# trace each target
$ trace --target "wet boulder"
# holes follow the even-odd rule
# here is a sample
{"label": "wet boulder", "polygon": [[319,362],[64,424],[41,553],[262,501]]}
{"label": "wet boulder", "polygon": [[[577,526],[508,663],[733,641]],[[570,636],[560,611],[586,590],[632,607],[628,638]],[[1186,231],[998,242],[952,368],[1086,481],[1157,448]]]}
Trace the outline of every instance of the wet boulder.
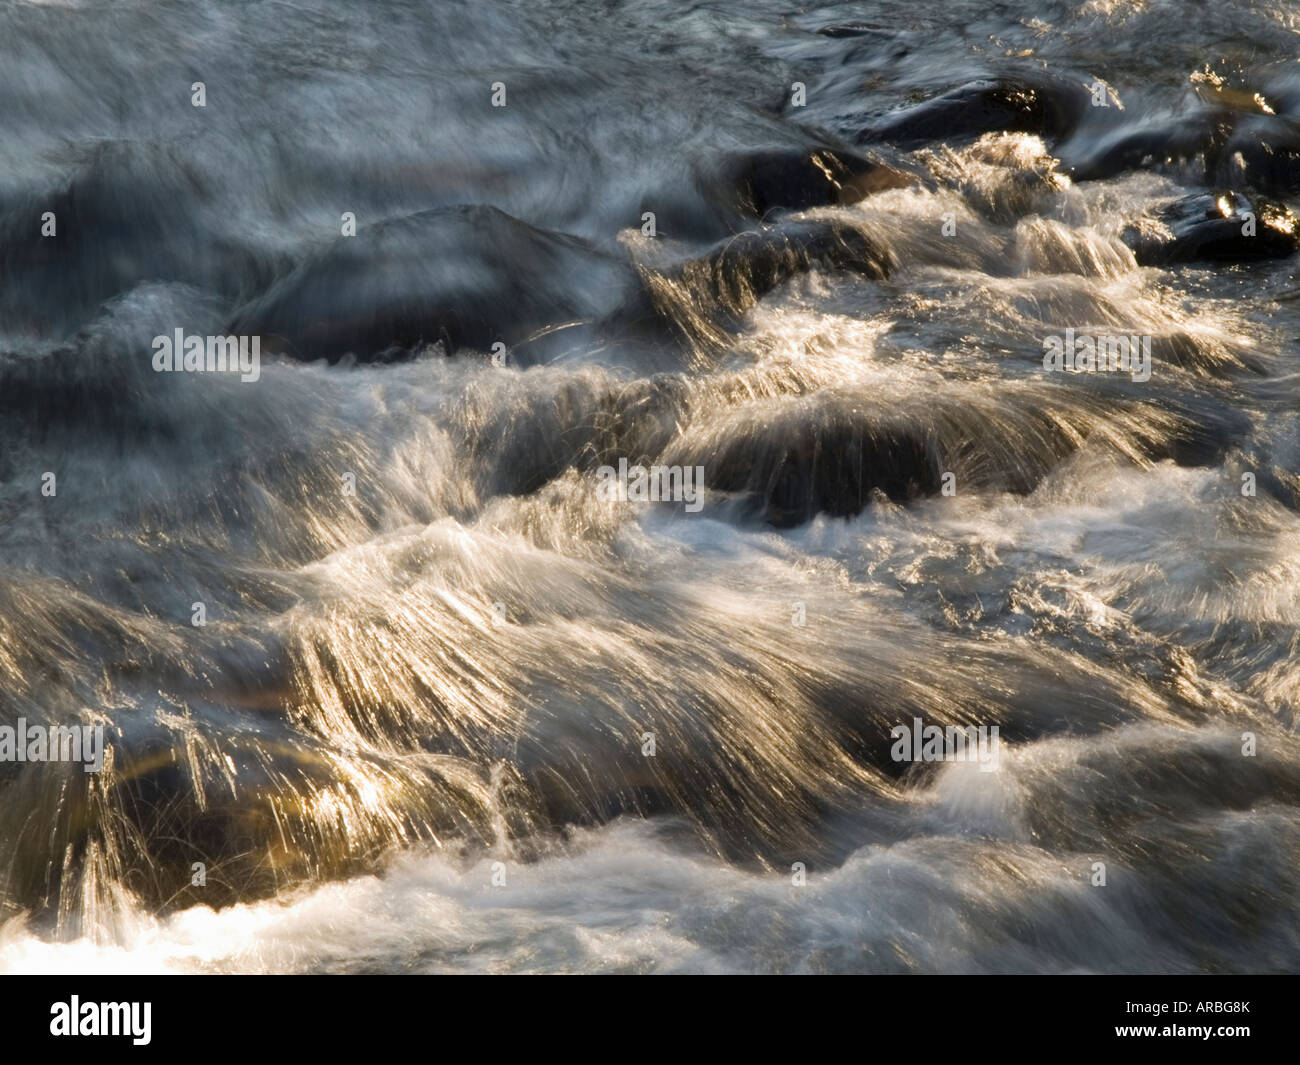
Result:
{"label": "wet boulder", "polygon": [[918,104],[880,116],[869,123],[856,137],[859,144],[884,143],[907,149],[940,142],[954,143],[976,139],[986,133],[1017,132],[1038,135],[1052,143],[1070,134],[1087,114],[1092,98],[1084,80],[1035,72],[1010,76],[996,76],[973,81]]}
{"label": "wet boulder", "polygon": [[1161,266],[1195,261],[1238,262],[1289,256],[1300,247],[1300,220],[1283,204],[1260,196],[1250,197],[1228,189],[1192,194],[1176,201],[1160,211],[1155,217],[1138,220],[1125,228],[1121,237],[1133,251],[1139,264]]}
{"label": "wet boulder", "polygon": [[861,512],[877,492],[896,502],[938,493],[943,466],[933,438],[914,418],[891,418],[839,397],[816,396],[788,402],[768,410],[742,409],[705,431],[689,434],[670,448],[663,462],[702,466],[710,489],[735,495],[775,527],[794,527],[821,513],[847,517]]}
{"label": "wet boulder", "polygon": [[1235,116],[1228,112],[1216,109],[1199,109],[1189,114],[1179,115],[1160,113],[1119,123],[1100,131],[1087,128],[1058,148],[1058,154],[1064,171],[1075,181],[1102,180],[1136,169],[1155,167],[1184,167],[1196,158],[1214,157],[1227,141],[1235,122]]}
{"label": "wet boulder", "polygon": [[641,297],[641,285],[632,265],[579,239],[539,229],[488,206],[461,206],[431,210],[386,221],[339,239],[238,312],[227,331],[239,335],[261,335],[264,350],[277,350],[299,359],[336,361],[349,353],[362,362],[398,356],[440,341],[448,353],[464,348],[488,353],[498,341],[506,345],[513,359],[527,364],[597,336],[605,319]]}
{"label": "wet boulder", "polygon": [[1245,115],[1236,122],[1221,152],[1213,156],[1207,170],[1209,181],[1242,183],[1271,195],[1286,196],[1300,192],[1300,123],[1294,119],[1271,115]]}
{"label": "wet boulder", "polygon": [[707,255],[684,265],[679,278],[693,297],[696,309],[705,309],[716,321],[741,315],[766,294],[812,268],[845,271],[876,281],[889,275],[896,265],[892,254],[853,225],[821,219],[792,219],[742,233],[724,242]]}
{"label": "wet boulder", "polygon": [[913,185],[921,180],[921,174],[902,160],[888,158],[880,152],[857,153],[843,149],[827,147],[791,147],[733,153],[723,158],[718,169],[719,183],[731,205],[745,215],[762,218],[775,209],[798,211],[821,206],[854,203],[876,192]]}
{"label": "wet boulder", "polygon": [[792,218],[732,236],[702,256],[684,261],[662,273],[645,271],[645,289],[663,339],[686,352],[729,345],[731,333],[741,327],[743,316],[767,294],[812,269],[847,272],[876,281],[889,275],[896,265],[893,253],[856,227],[845,222],[813,218]]}
{"label": "wet boulder", "polygon": [[1152,168],[1167,171],[1184,180],[1188,177],[1213,185],[1232,185],[1254,189],[1269,195],[1284,196],[1300,192],[1300,122],[1284,116],[1256,113],[1220,106],[1197,106],[1185,113],[1161,112],[1113,124],[1100,131],[1085,129],[1057,149],[1063,168],[1075,181],[1102,180],[1133,170]]}

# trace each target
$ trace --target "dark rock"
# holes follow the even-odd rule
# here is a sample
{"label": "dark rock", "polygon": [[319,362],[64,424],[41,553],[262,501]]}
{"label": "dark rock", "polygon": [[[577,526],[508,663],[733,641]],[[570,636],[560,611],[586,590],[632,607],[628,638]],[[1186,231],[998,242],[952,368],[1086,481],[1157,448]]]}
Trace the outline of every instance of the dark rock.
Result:
{"label": "dark rock", "polygon": [[734,203],[743,213],[761,218],[776,207],[799,211],[821,206],[856,202],[875,192],[915,184],[921,177],[900,160],[888,160],[878,153],[861,154],[829,148],[770,149],[731,155],[722,162],[723,186],[733,191]]}
{"label": "dark rock", "polygon": [[1020,132],[1040,135],[1050,142],[1061,139],[1073,131],[1087,112],[1092,98],[1082,80],[1038,74],[994,77],[968,83],[922,103],[880,116],[863,129],[856,140],[861,144],[881,142],[907,148],[940,142],[955,143],[995,132]]}
{"label": "dark rock", "polygon": [[602,319],[640,296],[640,283],[631,265],[578,239],[535,228],[488,206],[466,206],[432,210],[380,223],[336,241],[238,313],[227,332],[263,336],[263,350],[281,350],[295,358],[336,360],[350,353],[363,362],[409,352],[423,345],[442,341],[448,353],[464,347],[487,353],[497,341],[506,344],[514,361],[537,361],[544,342],[562,347],[593,335]]}
{"label": "dark rock", "polygon": [[1103,180],[1131,170],[1146,167],[1184,166],[1198,156],[1202,158],[1221,149],[1230,135],[1235,119],[1230,113],[1219,110],[1200,110],[1183,116],[1161,114],[1131,124],[1123,123],[1100,134],[1090,130],[1061,146],[1058,153],[1064,170],[1076,181]]}
{"label": "dark rock", "polygon": [[1233,184],[1279,197],[1300,192],[1300,122],[1283,116],[1250,113],[1223,107],[1199,108],[1185,115],[1160,114],[1098,134],[1088,131],[1062,145],[1058,152],[1064,170],[1076,181],[1101,180],[1138,168],[1165,169],[1213,185]]}
{"label": "dark rock", "polygon": [[872,280],[887,277],[895,265],[892,255],[860,230],[848,224],[817,219],[788,220],[738,235],[725,242],[704,258],[685,264],[680,276],[700,305],[719,315],[739,316],[771,290],[814,267],[849,271]]}
{"label": "dark rock", "polygon": [[1291,195],[1300,191],[1300,122],[1290,118],[1268,115],[1244,115],[1237,120],[1221,152],[1212,155],[1207,165],[1207,179],[1212,183],[1243,183],[1252,188],[1275,195]]}
{"label": "dark rock", "polygon": [[1219,262],[1238,262],[1289,256],[1300,247],[1300,220],[1283,204],[1261,197],[1248,198],[1241,193],[1222,190],[1189,195],[1164,208],[1154,220],[1137,222],[1125,229],[1122,236],[1141,265],[1167,265],[1201,260]]}
{"label": "dark rock", "polygon": [[927,432],[912,419],[900,418],[896,423],[870,415],[851,403],[814,400],[788,405],[768,418],[742,412],[733,426],[672,448],[663,462],[704,466],[709,488],[745,497],[771,525],[791,528],[819,514],[851,516],[860,512],[878,491],[897,503],[939,491],[942,468],[938,452]]}

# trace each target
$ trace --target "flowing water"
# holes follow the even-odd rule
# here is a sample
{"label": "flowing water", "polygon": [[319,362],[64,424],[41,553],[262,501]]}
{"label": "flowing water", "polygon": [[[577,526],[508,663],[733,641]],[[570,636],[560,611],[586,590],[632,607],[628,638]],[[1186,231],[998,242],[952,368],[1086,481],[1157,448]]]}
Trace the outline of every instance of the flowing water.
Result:
{"label": "flowing water", "polygon": [[[1300,7],[1282,0],[1065,0],[856,2],[798,9],[770,0],[166,2],[2,2],[0,7],[0,725],[102,725],[105,763],[0,761],[0,971],[1274,971],[1300,968],[1300,445],[1299,307],[1285,203],[1300,191]],[[1182,256],[1161,211],[1195,193],[1252,204],[1283,248],[1236,242],[1206,259]],[[895,762],[891,729],[915,721],[1000,729],[997,764]],[[1043,342],[1068,330],[1150,337],[1150,374],[1050,371]],[[258,374],[156,372],[154,337],[260,336]],[[701,469],[700,504],[607,499],[600,468],[620,461]]]}

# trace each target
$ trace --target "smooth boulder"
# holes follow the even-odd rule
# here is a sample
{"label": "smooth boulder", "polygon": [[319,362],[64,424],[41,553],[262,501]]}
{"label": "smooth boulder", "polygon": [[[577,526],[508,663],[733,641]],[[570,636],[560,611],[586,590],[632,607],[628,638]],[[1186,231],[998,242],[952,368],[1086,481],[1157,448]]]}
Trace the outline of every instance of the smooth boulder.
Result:
{"label": "smooth boulder", "polygon": [[1139,264],[1162,266],[1195,261],[1236,262],[1285,257],[1294,253],[1300,245],[1300,220],[1283,204],[1261,197],[1250,197],[1227,189],[1197,193],[1181,198],[1160,211],[1155,218],[1139,220],[1125,228],[1121,237],[1133,251]]}
{"label": "smooth boulder", "polygon": [[396,357],[439,342],[449,354],[464,348],[491,353],[495,344],[504,342],[514,362],[536,362],[557,351],[593,340],[604,321],[627,303],[637,303],[642,292],[637,273],[625,259],[600,251],[586,241],[533,227],[490,206],[462,206],[430,210],[382,222],[336,241],[234,315],[228,333],[263,336],[263,350],[280,351],[296,359],[336,361],[349,354],[364,362]]}

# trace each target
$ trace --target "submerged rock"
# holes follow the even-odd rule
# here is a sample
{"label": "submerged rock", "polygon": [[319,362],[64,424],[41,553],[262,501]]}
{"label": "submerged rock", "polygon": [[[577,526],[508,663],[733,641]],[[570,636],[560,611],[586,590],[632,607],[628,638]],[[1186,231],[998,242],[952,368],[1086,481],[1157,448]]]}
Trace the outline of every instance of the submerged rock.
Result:
{"label": "submerged rock", "polygon": [[431,210],[383,222],[336,241],[237,313],[227,332],[262,336],[264,350],[278,349],[295,358],[337,360],[348,354],[366,362],[441,342],[449,353],[464,347],[486,352],[500,341],[524,362],[539,361],[541,339],[578,341],[628,301],[637,299],[641,287],[632,265],[581,240],[533,227],[489,206],[464,206]]}
{"label": "submerged rock", "polygon": [[740,234],[724,243],[704,258],[687,263],[682,278],[695,287],[699,296],[714,302],[728,313],[741,314],[767,293],[813,267],[848,271],[873,280],[888,276],[896,266],[892,255],[853,225],[816,219],[791,220]]}
{"label": "submerged rock", "polygon": [[740,411],[704,430],[689,434],[669,448],[665,463],[704,466],[709,488],[742,498],[767,522],[778,527],[794,527],[821,513],[844,517],[859,513],[877,493],[896,502],[938,493],[943,466],[933,434],[921,422],[905,413],[895,416],[844,397],[817,395]]}
{"label": "submerged rock", "polygon": [[247,297],[271,281],[285,257],[268,243],[232,231],[229,219],[235,201],[222,185],[210,156],[219,153],[220,144],[203,145],[182,141],[116,139],[104,141],[77,153],[70,174],[56,185],[38,183],[0,203],[0,318],[10,327],[51,339],[66,339],[93,317],[100,304],[147,281],[182,282],[233,300]]}
{"label": "submerged rock", "polygon": [[1101,131],[1085,130],[1058,148],[1063,168],[1075,181],[1104,180],[1131,170],[1152,168],[1171,172],[1180,179],[1250,188],[1279,197],[1300,191],[1300,123],[1289,117],[1229,107],[1198,105],[1185,114],[1160,112]]}
{"label": "submerged rock", "polygon": [[728,346],[745,313],[767,294],[813,268],[850,272],[874,281],[890,275],[896,264],[893,254],[853,224],[816,218],[796,218],[736,234],[699,258],[688,260],[663,274],[646,271],[644,278],[649,298],[661,322],[688,351]]}
{"label": "submerged rock", "polygon": [[433,210],[379,224],[353,238],[341,238],[237,313],[225,332],[261,336],[263,349],[302,359],[380,361],[408,356],[426,345],[441,343],[448,355],[464,348],[488,353],[498,341],[507,345],[512,362],[529,365],[582,346],[593,347],[615,336],[637,335],[652,344],[670,341],[666,324],[685,325],[679,310],[707,328],[726,327],[766,293],[814,266],[847,270],[872,278],[885,277],[894,266],[892,256],[851,225],[812,219],[791,220],[734,235],[707,254],[659,273],[598,249],[582,240],[534,228],[493,208],[475,206]]}

